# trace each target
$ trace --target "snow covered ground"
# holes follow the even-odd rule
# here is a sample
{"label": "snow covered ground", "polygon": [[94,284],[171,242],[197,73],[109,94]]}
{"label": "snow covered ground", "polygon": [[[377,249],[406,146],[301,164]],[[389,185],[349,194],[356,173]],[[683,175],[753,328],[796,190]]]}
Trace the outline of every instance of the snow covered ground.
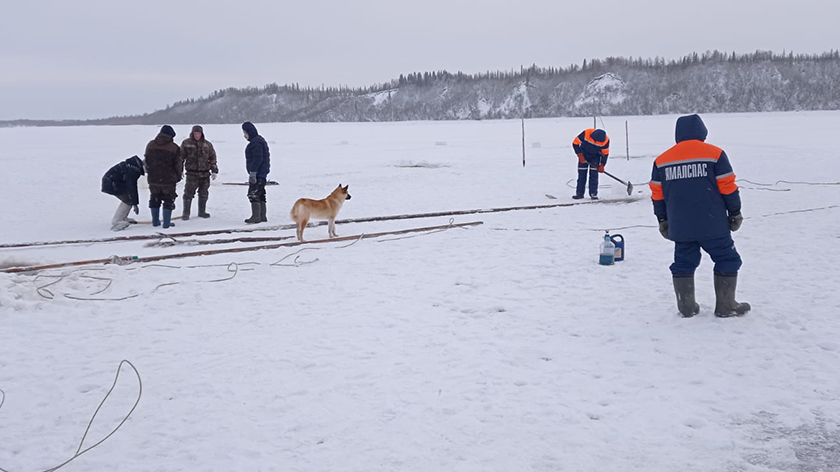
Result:
{"label": "snow covered ground", "polygon": [[[318,245],[271,267],[300,247],[145,263],[48,270],[39,275],[0,274],[0,387],[6,394],[0,413],[0,467],[10,472],[40,471],[72,458],[92,414],[112,383],[121,358],[130,360],[141,373],[143,389],[138,407],[117,434],[61,470],[73,471],[750,471],[840,471],[840,294],[840,186],[775,182],[840,182],[839,150],[831,138],[840,126],[840,111],[810,113],[705,115],[710,142],[727,150],[740,180],[746,222],[734,238],[744,260],[738,298],[754,307],[745,319],[714,319],[711,262],[705,256],[697,276],[700,317],[679,319],[668,271],[673,246],[657,233],[646,184],[654,157],[672,145],[675,116],[630,117],[630,160],[625,159],[624,118],[604,118],[613,145],[609,171],[638,185],[637,202],[458,216],[454,222],[484,221],[484,225],[401,239]],[[591,119],[528,120],[526,168],[522,167],[519,121],[257,125],[271,145],[273,187],[268,187],[268,225],[287,224],[291,204],[299,197],[323,198],[339,183],[348,184],[352,199],[343,206],[341,218],[569,202],[576,164],[569,144]],[[150,225],[136,225],[118,235],[108,231],[117,200],[99,192],[100,177],[114,163],[141,152],[157,127],[0,128],[0,243],[96,238],[155,233]],[[221,185],[246,179],[240,127],[208,125],[204,130],[217,149],[221,174],[211,187],[210,220],[179,221],[169,232],[243,227],[249,211],[245,187]],[[206,246],[146,247],[144,241],[0,250],[0,266],[41,264],[134,255],[141,257],[218,247]],[[89,432],[86,447],[106,436],[131,408],[139,393],[136,377],[123,367],[116,388]],[[597,266],[598,247],[604,228],[625,235],[627,260],[612,267]],[[337,226],[341,236],[448,223],[449,217]],[[622,187],[603,179],[602,197],[620,198]],[[327,237],[324,226],[306,230],[309,239]],[[259,231],[251,236],[290,236],[294,231]],[[175,126],[180,142],[190,127]]]}

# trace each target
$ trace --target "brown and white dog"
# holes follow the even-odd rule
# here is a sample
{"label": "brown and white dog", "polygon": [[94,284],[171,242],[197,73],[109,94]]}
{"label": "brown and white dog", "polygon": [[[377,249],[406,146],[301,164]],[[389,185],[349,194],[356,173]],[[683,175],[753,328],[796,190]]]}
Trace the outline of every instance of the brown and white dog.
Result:
{"label": "brown and white dog", "polygon": [[291,210],[291,219],[296,223],[297,229],[297,237],[300,241],[304,241],[303,234],[305,228],[311,219],[328,220],[329,238],[337,237],[335,230],[335,220],[340,209],[345,201],[351,199],[351,195],[348,192],[349,185],[342,187],[340,183],[339,185],[330,195],[323,199],[317,200],[301,198],[296,201]]}

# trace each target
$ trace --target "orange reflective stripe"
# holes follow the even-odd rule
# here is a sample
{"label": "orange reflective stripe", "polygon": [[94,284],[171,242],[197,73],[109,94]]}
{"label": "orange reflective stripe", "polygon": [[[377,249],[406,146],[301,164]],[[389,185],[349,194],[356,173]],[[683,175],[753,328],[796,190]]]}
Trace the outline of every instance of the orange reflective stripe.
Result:
{"label": "orange reflective stripe", "polygon": [[601,150],[602,155],[609,157],[609,149],[607,148]]}
{"label": "orange reflective stripe", "polygon": [[664,200],[664,196],[661,183],[657,183],[652,181],[649,184],[652,194],[652,200]]}
{"label": "orange reflective stripe", "polygon": [[582,143],[579,138],[580,137],[575,137],[574,142],[573,140],[573,145],[575,145],[580,146]]}
{"label": "orange reflective stripe", "polygon": [[723,151],[717,147],[698,140],[689,140],[677,144],[658,157],[655,161],[657,165],[669,164],[685,160],[700,159],[706,158],[709,159],[719,159]]}
{"label": "orange reflective stripe", "polygon": [[737,184],[735,183],[736,177],[734,173],[730,173],[730,174],[724,177],[716,179],[720,193],[724,195],[728,195],[734,193],[738,188]]}

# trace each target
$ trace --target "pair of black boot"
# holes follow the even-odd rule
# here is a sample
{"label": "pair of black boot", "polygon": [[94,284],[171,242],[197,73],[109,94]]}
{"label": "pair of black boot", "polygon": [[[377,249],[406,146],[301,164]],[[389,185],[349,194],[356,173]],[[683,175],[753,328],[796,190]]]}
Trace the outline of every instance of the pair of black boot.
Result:
{"label": "pair of black boot", "polygon": [[[210,214],[206,212],[206,207],[207,199],[199,197],[198,204],[198,217],[205,218],[210,218]],[[191,207],[192,199],[185,198],[183,201],[184,205],[182,216],[182,220],[189,220],[191,212]]]}
{"label": "pair of black boot", "polygon": [[[735,300],[735,296],[737,284],[737,274],[732,275],[714,274],[714,285],[716,297],[715,316],[723,318],[745,315],[751,308],[748,303],[740,303]],[[691,317],[699,313],[699,304],[696,303],[695,294],[694,275],[686,276],[673,276],[673,282],[680,314],[686,318]]]}
{"label": "pair of black boot", "polygon": [[268,221],[267,218],[266,202],[251,202],[252,216],[244,221],[245,223],[250,224],[254,224]]}

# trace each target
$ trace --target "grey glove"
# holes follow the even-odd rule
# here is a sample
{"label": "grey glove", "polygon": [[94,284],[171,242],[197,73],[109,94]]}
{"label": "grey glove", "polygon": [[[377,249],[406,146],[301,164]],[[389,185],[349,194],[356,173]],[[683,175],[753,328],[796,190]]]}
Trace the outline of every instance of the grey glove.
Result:
{"label": "grey glove", "polygon": [[659,222],[659,231],[662,236],[666,239],[669,239],[669,225],[668,220],[663,220]]}
{"label": "grey glove", "polygon": [[256,172],[252,172],[250,173],[249,174],[249,184],[255,184],[257,180],[256,179]]}
{"label": "grey glove", "polygon": [[729,215],[729,222],[730,230],[733,232],[737,231],[741,226],[744,219],[740,212]]}
{"label": "grey glove", "polygon": [[211,173],[211,180],[215,180],[217,177],[217,172],[213,172],[215,173]]}
{"label": "grey glove", "polygon": [[139,214],[139,209],[138,205],[133,205],[133,210],[135,214]]}

